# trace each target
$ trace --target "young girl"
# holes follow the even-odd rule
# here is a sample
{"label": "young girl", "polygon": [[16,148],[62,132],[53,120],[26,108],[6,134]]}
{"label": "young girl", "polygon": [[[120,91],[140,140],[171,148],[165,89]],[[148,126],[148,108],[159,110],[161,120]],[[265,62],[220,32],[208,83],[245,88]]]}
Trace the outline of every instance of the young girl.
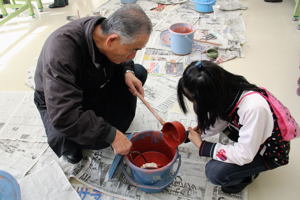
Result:
{"label": "young girl", "polygon": [[[179,80],[177,93],[180,107],[185,114],[187,110],[184,97],[193,103],[193,107],[198,119],[198,127],[189,129],[188,139],[199,149],[199,155],[213,158],[207,163],[205,171],[208,178],[213,184],[222,186],[222,191],[228,193],[237,193],[241,191],[257,177],[260,172],[272,169],[284,165],[288,163],[288,156],[290,147],[290,143],[282,139],[278,126],[276,117],[273,112],[268,103],[261,94],[266,95],[263,89],[258,88],[256,85],[250,83],[242,76],[233,74],[225,70],[216,64],[208,61],[197,61],[191,63],[185,70],[181,79]],[[225,133],[233,142],[233,144],[225,144],[208,142],[201,139],[221,132]]]}

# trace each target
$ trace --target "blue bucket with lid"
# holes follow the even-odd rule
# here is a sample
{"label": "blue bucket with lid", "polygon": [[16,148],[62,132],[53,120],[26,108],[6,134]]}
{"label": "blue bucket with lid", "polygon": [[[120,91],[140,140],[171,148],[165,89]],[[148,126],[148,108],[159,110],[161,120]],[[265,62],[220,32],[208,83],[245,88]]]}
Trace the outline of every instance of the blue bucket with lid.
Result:
{"label": "blue bucket with lid", "polygon": [[[128,155],[124,157],[124,161],[123,172],[128,182],[132,185],[136,186],[140,190],[150,193],[160,192],[161,191],[172,183],[176,176],[179,170],[181,164],[181,160],[177,148],[173,148],[168,146],[165,142],[161,131],[145,131],[143,132],[133,134],[135,135],[131,138],[132,146],[131,151]],[[158,167],[151,169],[143,168],[140,166],[144,163],[150,163],[154,162],[158,163]],[[177,168],[174,173],[173,168],[177,160],[178,162]],[[161,157],[158,156],[161,154]]]}

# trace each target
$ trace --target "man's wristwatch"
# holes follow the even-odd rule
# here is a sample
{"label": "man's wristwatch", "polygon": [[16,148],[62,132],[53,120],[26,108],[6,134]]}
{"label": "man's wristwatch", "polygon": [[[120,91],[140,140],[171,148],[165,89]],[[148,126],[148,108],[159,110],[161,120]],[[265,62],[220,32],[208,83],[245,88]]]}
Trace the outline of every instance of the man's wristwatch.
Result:
{"label": "man's wristwatch", "polygon": [[128,72],[133,74],[134,76],[135,74],[136,73],[132,70],[126,70],[125,73],[129,73]]}

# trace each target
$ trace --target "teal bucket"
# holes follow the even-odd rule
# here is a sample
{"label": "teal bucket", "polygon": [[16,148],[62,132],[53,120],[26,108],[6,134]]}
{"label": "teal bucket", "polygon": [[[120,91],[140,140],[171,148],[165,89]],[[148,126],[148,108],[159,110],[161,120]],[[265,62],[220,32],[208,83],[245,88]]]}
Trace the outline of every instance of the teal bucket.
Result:
{"label": "teal bucket", "polygon": [[191,53],[193,44],[194,30],[194,29],[192,26],[192,25],[184,23],[177,23],[172,25],[171,25],[169,29],[170,35],[170,42],[171,50],[174,54],[181,55],[186,55],[190,53]]}
{"label": "teal bucket", "polygon": [[193,0],[193,1],[195,5],[195,10],[199,12],[206,13],[214,12],[213,11],[213,5],[215,5],[216,1],[217,0]]}
{"label": "teal bucket", "polygon": [[[168,146],[163,137],[162,132],[158,131],[144,131],[146,132],[135,133],[133,137],[131,138],[132,146],[130,153],[124,157],[124,163],[123,172],[128,182],[132,185],[136,186],[140,190],[150,193],[160,192],[161,191],[173,182],[179,170],[181,164],[181,160],[177,148],[173,148]],[[142,168],[141,166],[147,163],[156,163],[158,167],[154,168]],[[173,167],[178,159],[178,164],[177,168],[174,173]]]}

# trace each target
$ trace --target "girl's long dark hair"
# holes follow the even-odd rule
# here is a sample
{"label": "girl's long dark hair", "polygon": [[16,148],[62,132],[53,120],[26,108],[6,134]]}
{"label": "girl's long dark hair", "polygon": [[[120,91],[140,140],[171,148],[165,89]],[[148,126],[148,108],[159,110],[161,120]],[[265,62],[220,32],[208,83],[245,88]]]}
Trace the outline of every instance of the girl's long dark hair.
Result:
{"label": "girl's long dark hair", "polygon": [[250,90],[260,91],[262,90],[255,85],[250,83],[242,76],[231,73],[214,63],[209,61],[194,61],[185,70],[182,77],[179,81],[177,89],[177,94],[180,107],[185,114],[187,111],[187,107],[185,103],[184,97],[186,97],[193,102],[195,112],[198,118],[198,128],[203,131],[214,125],[217,118],[225,120],[227,119],[228,115],[243,91]]}

